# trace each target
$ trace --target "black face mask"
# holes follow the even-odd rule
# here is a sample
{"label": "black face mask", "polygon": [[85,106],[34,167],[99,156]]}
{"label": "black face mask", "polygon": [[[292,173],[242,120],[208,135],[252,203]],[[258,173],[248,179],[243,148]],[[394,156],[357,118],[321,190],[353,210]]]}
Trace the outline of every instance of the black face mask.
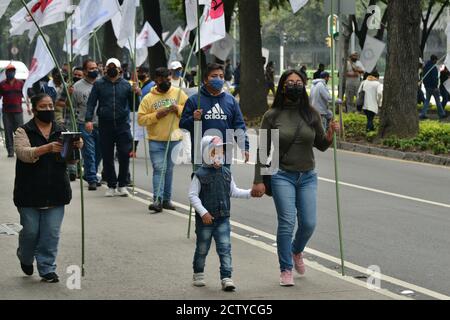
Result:
{"label": "black face mask", "polygon": [[163,82],[159,84],[158,83],[158,88],[163,92],[167,92],[171,87],[171,82],[167,81],[165,81]]}
{"label": "black face mask", "polygon": [[138,79],[141,81],[145,81],[147,79],[146,75],[138,75]]}
{"label": "black face mask", "polygon": [[93,70],[95,71],[89,71],[88,73],[88,77],[91,79],[96,79],[98,77],[99,71],[97,70]]}
{"label": "black face mask", "polygon": [[290,101],[294,102],[298,101],[303,94],[303,85],[286,85],[285,90],[285,95]]}
{"label": "black face mask", "polygon": [[117,69],[115,68],[111,68],[107,70],[107,74],[110,78],[114,78],[117,77],[118,73],[119,73]]}
{"label": "black face mask", "polygon": [[81,80],[83,78],[77,77],[73,77],[73,83],[75,83]]}
{"label": "black face mask", "polygon": [[36,114],[36,118],[45,123],[51,123],[54,119],[55,117],[54,110],[48,110],[42,111],[38,110]]}

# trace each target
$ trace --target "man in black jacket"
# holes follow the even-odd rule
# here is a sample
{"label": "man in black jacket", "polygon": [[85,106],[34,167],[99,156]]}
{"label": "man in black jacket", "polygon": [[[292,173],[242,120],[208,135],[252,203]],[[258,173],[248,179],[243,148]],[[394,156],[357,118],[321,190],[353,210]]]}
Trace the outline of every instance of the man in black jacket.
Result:
{"label": "man in black jacket", "polygon": [[[130,153],[132,149],[132,138],[129,121],[130,110],[135,102],[134,109],[139,102],[137,97],[133,98],[134,94],[141,95],[141,91],[137,85],[131,86],[127,81],[120,76],[121,62],[113,57],[106,62],[106,75],[101,79],[95,82],[88,100],[86,116],[86,131],[91,132],[93,129],[93,121],[94,111],[98,102],[97,112],[99,127],[100,142],[103,159],[103,166],[106,180],[108,184],[108,189],[105,196],[109,197],[118,196],[129,196],[127,189],[127,176],[129,171]],[[119,164],[119,174],[117,178],[114,162],[114,148],[117,147]],[[118,183],[118,189],[116,189]]]}

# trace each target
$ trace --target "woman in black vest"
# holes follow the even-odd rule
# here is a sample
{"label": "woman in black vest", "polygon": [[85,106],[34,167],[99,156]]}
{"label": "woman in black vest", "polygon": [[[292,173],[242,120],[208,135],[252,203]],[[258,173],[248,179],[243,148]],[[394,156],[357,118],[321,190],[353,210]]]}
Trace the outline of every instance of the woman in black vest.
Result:
{"label": "woman in black vest", "polygon": [[[56,272],[56,259],[61,226],[64,214],[64,206],[70,203],[72,195],[69,179],[66,169],[67,165],[58,155],[62,150],[62,145],[60,141],[61,133],[66,130],[54,121],[54,107],[52,99],[49,95],[41,93],[31,99],[34,117],[27,123],[16,130],[14,144],[17,156],[14,192],[14,202],[20,214],[20,222],[23,227],[19,236],[19,246],[17,253],[23,272],[28,275],[33,275],[33,262],[36,257],[38,271],[43,281],[55,283],[59,281]],[[83,144],[81,140],[75,143],[74,148],[81,148]]]}

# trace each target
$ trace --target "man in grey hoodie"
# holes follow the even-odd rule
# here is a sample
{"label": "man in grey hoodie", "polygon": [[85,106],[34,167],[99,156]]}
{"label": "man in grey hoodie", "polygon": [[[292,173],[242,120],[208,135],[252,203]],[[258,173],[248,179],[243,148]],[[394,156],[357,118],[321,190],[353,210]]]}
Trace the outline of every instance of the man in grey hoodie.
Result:
{"label": "man in grey hoodie", "polygon": [[331,95],[327,86],[327,84],[330,78],[330,74],[324,71],[320,74],[320,78],[313,80],[310,95],[311,105],[320,113],[323,127],[325,131],[327,130],[329,121],[332,119],[332,112],[328,109],[328,105],[332,100]]}

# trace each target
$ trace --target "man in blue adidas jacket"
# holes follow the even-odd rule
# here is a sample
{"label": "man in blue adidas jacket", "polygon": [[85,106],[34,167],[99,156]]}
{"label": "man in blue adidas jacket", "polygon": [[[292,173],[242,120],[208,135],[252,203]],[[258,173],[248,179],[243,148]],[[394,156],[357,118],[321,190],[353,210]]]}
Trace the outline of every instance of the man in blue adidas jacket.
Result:
{"label": "man in blue adidas jacket", "polygon": [[[194,151],[195,147],[194,140],[194,121],[201,120],[202,130],[202,135],[204,137],[206,130],[208,135],[212,134],[211,130],[215,130],[215,135],[219,135],[226,143],[232,143],[235,139],[240,149],[244,152],[246,163],[249,159],[249,143],[245,124],[239,104],[233,96],[223,90],[224,80],[224,70],[221,65],[213,63],[214,64],[208,64],[200,94],[200,109],[198,109],[198,93],[190,97],[185,104],[180,121],[179,127],[190,132],[192,149],[191,150],[191,158],[194,163]],[[230,158],[231,152],[226,152],[227,156],[224,162],[229,165],[233,162]]]}

